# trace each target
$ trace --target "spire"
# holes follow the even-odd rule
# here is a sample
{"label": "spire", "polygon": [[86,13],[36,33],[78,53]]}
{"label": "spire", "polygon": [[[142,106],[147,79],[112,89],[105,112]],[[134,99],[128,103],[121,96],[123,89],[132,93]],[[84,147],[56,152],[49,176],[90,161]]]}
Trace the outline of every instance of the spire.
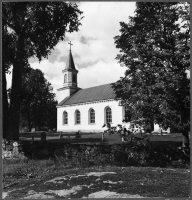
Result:
{"label": "spire", "polygon": [[71,51],[71,46],[72,44],[70,40],[70,48],[69,55],[67,60],[66,65],[64,70],[62,70],[63,75],[63,87],[58,89],[58,90],[62,96],[63,99],[67,97],[72,95],[72,94],[80,89],[81,88],[77,87],[77,78],[78,70],[75,69],[75,65],[73,59],[73,57]]}
{"label": "spire", "polygon": [[68,59],[66,63],[66,66],[64,70],[63,71],[70,69],[76,70],[75,67],[74,60],[73,62],[73,57],[71,51],[71,45],[73,45],[71,42],[71,40],[68,44],[70,45],[70,49]]}
{"label": "spire", "polygon": [[65,70],[68,69],[75,69],[76,71],[74,62],[73,60],[73,57],[70,49],[68,59],[66,65]]}
{"label": "spire", "polygon": [[70,52],[71,50],[71,45],[73,45],[71,42],[71,41],[67,44],[70,44]]}

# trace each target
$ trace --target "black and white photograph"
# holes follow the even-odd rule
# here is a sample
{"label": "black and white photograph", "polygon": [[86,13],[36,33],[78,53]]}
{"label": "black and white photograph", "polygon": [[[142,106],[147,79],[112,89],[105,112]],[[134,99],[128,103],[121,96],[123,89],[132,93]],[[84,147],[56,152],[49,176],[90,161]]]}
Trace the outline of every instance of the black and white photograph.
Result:
{"label": "black and white photograph", "polygon": [[2,136],[2,199],[66,199],[119,198],[190,198],[190,177],[190,30],[190,3],[182,1],[162,2],[110,1],[4,1],[0,4],[2,8]]}

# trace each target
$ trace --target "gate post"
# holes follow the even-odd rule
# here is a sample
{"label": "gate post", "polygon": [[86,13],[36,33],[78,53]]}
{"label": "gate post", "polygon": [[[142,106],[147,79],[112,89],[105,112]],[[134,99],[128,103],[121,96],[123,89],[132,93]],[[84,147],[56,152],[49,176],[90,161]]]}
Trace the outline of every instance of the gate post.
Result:
{"label": "gate post", "polygon": [[102,132],[102,141],[104,141],[104,132]]}
{"label": "gate post", "polygon": [[42,132],[41,135],[41,142],[46,142],[46,132]]}

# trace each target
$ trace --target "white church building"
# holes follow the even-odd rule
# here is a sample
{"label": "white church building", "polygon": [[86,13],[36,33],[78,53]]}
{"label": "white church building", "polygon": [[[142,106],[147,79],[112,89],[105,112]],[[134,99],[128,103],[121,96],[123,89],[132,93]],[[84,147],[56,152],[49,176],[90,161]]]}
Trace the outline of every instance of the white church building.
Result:
{"label": "white church building", "polygon": [[[76,70],[72,54],[70,49],[68,58],[65,69],[62,71],[64,75],[63,81],[64,79],[63,87],[57,89],[59,96],[57,108],[57,131],[68,132],[75,132],[79,131],[84,132],[102,132],[104,131],[102,127],[104,123],[109,122],[113,125],[122,124],[124,117],[125,110],[123,106],[119,106],[119,102],[115,98],[115,92],[110,84],[101,85],[84,89],[78,88],[78,70]],[[154,131],[159,132],[160,130],[158,125],[154,125]]]}

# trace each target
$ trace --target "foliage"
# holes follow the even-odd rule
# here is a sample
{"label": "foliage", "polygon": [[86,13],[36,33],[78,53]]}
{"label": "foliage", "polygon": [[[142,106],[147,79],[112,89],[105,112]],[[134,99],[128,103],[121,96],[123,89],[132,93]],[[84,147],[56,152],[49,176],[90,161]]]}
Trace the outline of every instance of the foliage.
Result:
{"label": "foliage", "polygon": [[[37,57],[41,61],[42,57],[48,57],[54,47],[59,41],[65,39],[65,32],[70,32],[77,31],[80,24],[80,16],[82,13],[74,3],[58,2],[2,2],[2,35],[3,63],[4,73],[6,73],[11,65],[13,65],[12,88],[10,103],[9,122],[9,129],[8,133],[4,133],[4,137],[18,140],[19,134],[19,122],[20,98],[20,94],[22,83],[22,75],[24,74],[24,70],[28,65],[28,59],[33,56]],[[6,80],[5,78],[3,86],[4,91],[6,91]],[[4,109],[7,109],[5,103]]]}
{"label": "foliage", "polygon": [[120,99],[120,104],[128,108],[131,114],[132,120],[143,118],[147,120],[151,120],[160,125],[163,129],[167,129],[169,127],[177,129],[181,131],[183,135],[188,136],[190,120],[190,81],[186,74],[186,70],[190,70],[190,32],[189,9],[189,3],[151,2],[142,3],[138,2],[136,12],[134,17],[129,17],[129,23],[120,22],[121,27],[120,31],[122,35],[114,37],[115,41],[116,47],[120,49],[120,54],[117,55],[117,59],[121,65],[125,65],[127,69],[125,73],[125,77],[123,77],[113,85],[116,92],[117,99]]}
{"label": "foliage", "polygon": [[[12,44],[13,47],[11,52],[11,58],[7,60],[13,63],[15,57],[18,51],[18,43],[21,36],[24,41],[25,58],[27,59],[32,56],[36,56],[40,61],[42,57],[47,57],[51,52],[51,51],[58,42],[59,40],[63,40],[65,36],[65,32],[70,32],[77,31],[80,24],[78,15],[82,13],[78,8],[76,4],[61,2],[3,2],[3,25],[4,31],[3,38],[9,40],[8,44]],[[7,58],[7,56],[4,57]]]}
{"label": "foliage", "polygon": [[[119,134],[123,140],[124,141],[128,142],[127,145],[129,146],[130,144],[135,142],[138,146],[142,145],[146,146],[149,140],[149,137],[145,134],[147,133],[151,133],[151,129],[150,131],[147,124],[146,126],[146,124],[142,122],[144,120],[135,120],[133,121],[123,125],[121,124],[116,125],[118,126],[111,126],[111,124],[109,123],[103,125],[103,127],[106,127],[106,129],[104,132],[104,133],[108,133],[109,135],[114,134]],[[143,125],[141,124],[143,123]]]}
{"label": "foliage", "polygon": [[[74,166],[79,167],[94,165],[97,166],[107,165],[118,166],[139,166],[162,167],[171,167],[188,168],[190,161],[188,157],[184,156],[183,152],[180,151],[177,146],[173,146],[169,145],[165,146],[158,145],[152,146],[142,142],[141,141],[134,141],[131,143],[124,144],[102,145],[71,144],[67,143],[63,144],[61,143],[49,142],[45,143],[39,142],[20,142],[18,145],[19,150],[19,154],[23,154],[26,155],[21,157],[15,155],[14,158],[17,158],[26,162],[26,160],[37,159],[41,160],[44,159],[54,159],[57,163],[70,167]],[[14,148],[14,143],[8,143],[3,146],[3,152],[8,151],[13,154]],[[3,160],[8,160],[13,157],[5,156]]]}
{"label": "foliage", "polygon": [[47,127],[52,128],[56,127],[56,118],[57,120],[56,109],[57,101],[54,100],[55,94],[53,93],[53,89],[50,83],[44,78],[44,74],[38,69],[35,70],[31,68],[29,68],[27,73],[23,78],[22,88],[21,95],[21,101],[20,122],[20,127],[27,125],[25,126],[27,126],[29,131],[30,131],[32,127],[36,127],[40,129],[44,126]]}

